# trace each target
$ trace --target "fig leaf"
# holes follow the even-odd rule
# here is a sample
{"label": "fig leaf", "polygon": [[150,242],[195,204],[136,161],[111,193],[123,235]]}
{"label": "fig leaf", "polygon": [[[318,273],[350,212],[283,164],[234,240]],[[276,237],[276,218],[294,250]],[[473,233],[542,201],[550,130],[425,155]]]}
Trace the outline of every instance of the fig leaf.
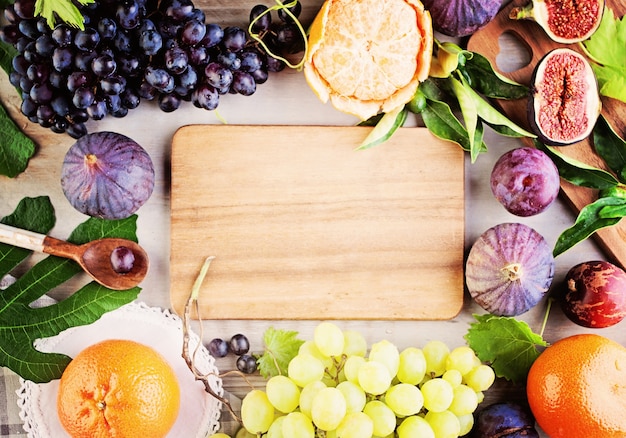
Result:
{"label": "fig leaf", "polygon": [[472,56],[468,56],[465,64],[462,68],[467,74],[471,81],[472,85],[476,91],[490,98],[499,99],[512,100],[527,97],[529,91],[527,87],[511,80],[496,72],[487,58],[480,54],[472,51]]}
{"label": "fig leaf", "polygon": [[387,141],[399,127],[403,125],[407,117],[408,110],[402,105],[393,110],[384,114],[377,122],[366,138],[357,149],[358,150],[367,149]]}
{"label": "fig leaf", "polygon": [[0,104],[0,174],[12,178],[23,172],[27,168],[29,159],[35,154],[35,145],[33,141],[21,131],[11,118],[2,104]]}
{"label": "fig leaf", "polygon": [[0,65],[7,75],[11,74],[12,68],[12,62],[13,58],[17,55],[17,51],[12,45],[0,40]]}
{"label": "fig leaf", "polygon": [[[602,197],[587,205],[581,209],[574,225],[562,232],[557,239],[552,253],[555,257],[571,248],[578,243],[586,239],[599,229],[615,225],[621,220],[620,216],[614,218],[615,211],[613,207],[622,207],[626,205],[626,199],[617,197]],[[609,210],[603,211],[606,207],[611,207]],[[611,210],[614,214],[610,214]]]}
{"label": "fig leaf", "polygon": [[623,183],[626,183],[623,179],[622,172],[626,167],[626,141],[620,138],[608,123],[604,116],[600,115],[593,130],[593,141],[594,147],[599,156],[603,159],[609,168],[616,173]]}
{"label": "fig leaf", "polygon": [[547,347],[548,343],[539,335],[533,332],[526,322],[517,319],[513,317],[502,317],[489,314],[481,315],[475,315],[476,322],[471,323],[465,338],[468,344],[482,361],[491,363],[497,377],[502,377],[515,383],[523,383],[533,362],[540,354],[539,347]]}
{"label": "fig leaf", "polygon": [[[125,291],[115,291],[104,287],[93,281],[87,284],[66,299],[45,307],[36,307],[31,304],[56,287],[83,271],[76,262],[53,256],[47,256],[35,264],[12,284],[0,293],[0,366],[5,366],[25,379],[39,384],[59,378],[71,358],[63,354],[42,352],[36,349],[34,344],[37,339],[54,336],[69,328],[92,323],[104,314],[132,301],[138,296],[140,288],[136,287]],[[55,219],[54,210],[48,197],[24,198],[18,205],[13,213],[0,221],[10,225],[46,235],[54,227]],[[127,219],[115,221],[91,218],[76,227],[67,240],[79,244],[103,237],[118,237],[136,240],[136,215]],[[3,277],[28,258],[32,251],[0,243],[0,277]]]}
{"label": "fig leaf", "polygon": [[578,186],[601,190],[614,187],[620,183],[612,174],[604,170],[591,166],[562,154],[555,148],[545,145],[538,141],[534,142],[536,148],[541,150],[549,156],[558,168],[560,176],[571,183]]}
{"label": "fig leaf", "polygon": [[626,21],[623,16],[621,19],[616,18],[614,13],[609,7],[605,7],[600,25],[591,37],[582,43],[585,52],[592,61],[592,67],[598,80],[601,94],[610,97],[626,102],[626,65],[624,61],[626,57]]}

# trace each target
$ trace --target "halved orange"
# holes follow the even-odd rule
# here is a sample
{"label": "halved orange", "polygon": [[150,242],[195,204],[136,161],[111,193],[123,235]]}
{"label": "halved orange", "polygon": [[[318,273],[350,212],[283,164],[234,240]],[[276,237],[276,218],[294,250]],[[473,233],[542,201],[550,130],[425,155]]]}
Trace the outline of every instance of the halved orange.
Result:
{"label": "halved orange", "polygon": [[335,108],[365,120],[381,112],[389,112],[411,100],[421,82],[427,78],[433,49],[433,34],[431,17],[419,0],[326,0],[311,26],[308,41],[309,46],[304,65],[304,74],[309,85],[323,102],[330,100]]}

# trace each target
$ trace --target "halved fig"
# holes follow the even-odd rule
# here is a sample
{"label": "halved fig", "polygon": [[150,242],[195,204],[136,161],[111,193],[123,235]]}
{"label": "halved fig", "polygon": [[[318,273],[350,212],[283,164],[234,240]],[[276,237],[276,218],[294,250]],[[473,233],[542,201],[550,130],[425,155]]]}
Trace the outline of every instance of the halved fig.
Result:
{"label": "halved fig", "polygon": [[568,48],[558,48],[552,50],[543,57],[536,66],[532,75],[528,108],[529,123],[532,129],[545,144],[561,146],[575,143],[588,137],[592,131],[602,107],[597,80],[591,66],[584,56],[577,52]]}
{"label": "halved fig", "polygon": [[554,274],[555,262],[551,249],[542,235],[529,226],[519,223],[502,223],[487,230],[476,240],[469,252],[466,264],[465,276],[467,289],[475,302],[492,314],[499,316],[517,316],[531,309],[545,296],[551,286]]}
{"label": "halved fig", "polygon": [[579,42],[588,39],[599,27],[605,4],[605,0],[580,0],[574,1],[552,0],[532,0],[532,2],[520,7],[513,7],[508,15],[510,19],[530,19],[537,22],[551,39],[557,42],[566,44]]}

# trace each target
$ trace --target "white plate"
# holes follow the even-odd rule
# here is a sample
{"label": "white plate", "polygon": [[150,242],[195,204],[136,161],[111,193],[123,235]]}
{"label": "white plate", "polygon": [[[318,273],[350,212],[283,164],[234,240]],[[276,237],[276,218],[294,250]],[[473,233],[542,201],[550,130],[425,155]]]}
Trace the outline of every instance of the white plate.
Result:
{"label": "white plate", "polygon": [[[158,308],[149,307],[142,303],[131,303],[113,311],[106,313],[97,321],[90,325],[71,328],[54,337],[38,340],[34,346],[41,351],[63,353],[72,357],[88,346],[106,339],[129,339],[151,346],[163,355],[170,364],[178,377],[181,390],[181,402],[179,416],[168,436],[172,437],[199,438],[218,432],[221,403],[206,392],[202,383],[196,380],[182,357],[182,321],[178,316]],[[56,410],[56,399],[59,383],[58,379],[41,385],[21,379],[21,387],[18,393],[18,405],[20,409],[20,416],[24,421],[24,429],[30,438],[57,438],[70,436],[64,431],[59,421]],[[197,351],[195,359],[198,369],[204,374],[212,374],[210,380],[213,388],[218,394],[223,395],[222,382],[218,375],[214,359],[202,345]],[[191,354],[198,344],[198,336],[192,333],[189,345]]]}

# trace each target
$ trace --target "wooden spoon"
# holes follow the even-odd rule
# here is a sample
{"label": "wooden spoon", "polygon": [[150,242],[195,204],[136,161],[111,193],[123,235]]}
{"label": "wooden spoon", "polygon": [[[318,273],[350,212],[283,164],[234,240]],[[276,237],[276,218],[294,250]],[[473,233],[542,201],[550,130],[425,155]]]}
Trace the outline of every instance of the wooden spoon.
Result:
{"label": "wooden spoon", "polygon": [[[0,224],[0,242],[39,252],[74,260],[96,281],[105,287],[116,290],[126,290],[138,285],[144,278],[148,270],[149,261],[146,252],[137,243],[127,239],[117,238],[105,238],[91,241],[81,245],[74,244],[48,236],[2,224]],[[129,272],[117,272],[112,265],[111,256],[114,250],[119,247],[123,247],[132,251],[135,259]]]}

